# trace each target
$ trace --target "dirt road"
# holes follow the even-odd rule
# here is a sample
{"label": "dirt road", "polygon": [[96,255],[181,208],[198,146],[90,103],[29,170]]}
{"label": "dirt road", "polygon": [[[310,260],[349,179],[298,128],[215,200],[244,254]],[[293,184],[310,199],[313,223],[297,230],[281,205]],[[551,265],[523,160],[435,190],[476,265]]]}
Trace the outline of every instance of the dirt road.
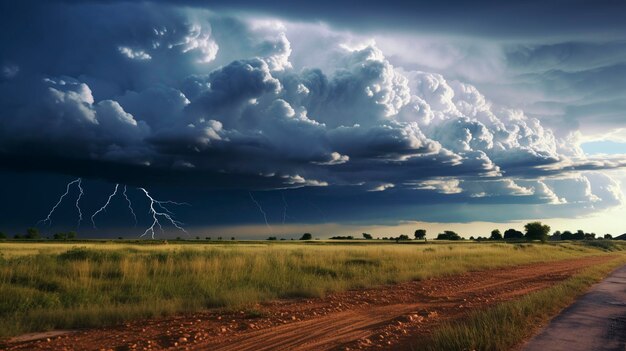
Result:
{"label": "dirt road", "polygon": [[523,351],[540,351],[544,350],[559,351],[581,351],[585,350],[604,351],[626,351],[626,265],[614,272],[606,279],[596,285],[586,294],[550,322],[548,326],[524,347]]}
{"label": "dirt road", "polygon": [[284,350],[409,349],[418,337],[426,334],[443,321],[461,318],[465,313],[553,285],[592,265],[607,262],[611,257],[602,256],[466,273],[459,275],[333,294],[324,298],[275,301],[256,306],[253,312],[233,312],[225,313],[215,310],[190,315],[132,322],[122,326],[78,331],[62,335],[35,340],[24,338],[12,340],[0,347],[9,350],[154,350],[158,349],[189,350]]}

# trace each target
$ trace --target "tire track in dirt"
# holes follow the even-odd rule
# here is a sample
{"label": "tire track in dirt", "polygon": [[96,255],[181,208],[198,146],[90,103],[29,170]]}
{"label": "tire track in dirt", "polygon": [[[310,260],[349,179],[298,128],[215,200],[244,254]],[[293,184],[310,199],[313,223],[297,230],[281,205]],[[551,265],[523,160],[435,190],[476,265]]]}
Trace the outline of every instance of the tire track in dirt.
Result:
{"label": "tire track in dirt", "polygon": [[461,318],[468,312],[508,300],[551,286],[568,278],[587,267],[609,261],[613,257],[607,255],[465,273],[457,275],[331,294],[324,298],[284,300],[270,302],[258,305],[254,316],[243,311],[226,313],[216,310],[188,315],[131,322],[121,326],[79,331],[47,339],[31,340],[14,340],[0,345],[1,349],[12,350],[157,350],[161,349],[182,350],[256,350],[303,350],[408,349],[411,342],[430,332],[443,321]]}

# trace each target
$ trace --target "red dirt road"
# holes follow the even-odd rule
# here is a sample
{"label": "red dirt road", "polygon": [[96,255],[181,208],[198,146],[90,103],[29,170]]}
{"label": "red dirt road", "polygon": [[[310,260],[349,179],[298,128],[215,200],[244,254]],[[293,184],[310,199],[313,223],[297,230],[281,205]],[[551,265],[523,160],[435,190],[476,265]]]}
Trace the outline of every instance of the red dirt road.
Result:
{"label": "red dirt road", "polygon": [[409,349],[422,336],[426,335],[442,321],[461,318],[468,312],[551,286],[568,278],[587,267],[612,260],[610,255],[466,273],[459,275],[331,294],[324,298],[284,300],[266,303],[256,306],[254,315],[242,311],[225,313],[215,310],[188,315],[132,322],[121,326],[77,331],[57,336],[36,339],[17,338],[0,345],[4,350],[256,350],[346,350],[350,349],[395,350]]}

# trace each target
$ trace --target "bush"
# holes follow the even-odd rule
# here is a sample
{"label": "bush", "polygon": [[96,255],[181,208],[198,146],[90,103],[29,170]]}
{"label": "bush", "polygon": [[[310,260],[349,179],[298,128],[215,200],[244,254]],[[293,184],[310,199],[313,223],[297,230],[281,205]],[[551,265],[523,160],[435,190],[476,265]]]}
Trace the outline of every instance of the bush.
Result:
{"label": "bush", "polygon": [[525,235],[521,232],[511,228],[512,229],[509,229],[504,232],[504,237],[503,237],[505,240],[510,239],[522,239],[524,236]]}
{"label": "bush", "polygon": [[300,239],[301,240],[312,240],[312,234],[310,233],[304,233]]}
{"label": "bush", "polygon": [[436,240],[462,240],[462,237],[461,237],[456,233],[453,231],[444,231],[444,233],[440,233],[437,237]]}
{"label": "bush", "polygon": [[41,237],[38,229],[32,227],[27,229],[27,233],[25,237],[27,239],[40,239]]}

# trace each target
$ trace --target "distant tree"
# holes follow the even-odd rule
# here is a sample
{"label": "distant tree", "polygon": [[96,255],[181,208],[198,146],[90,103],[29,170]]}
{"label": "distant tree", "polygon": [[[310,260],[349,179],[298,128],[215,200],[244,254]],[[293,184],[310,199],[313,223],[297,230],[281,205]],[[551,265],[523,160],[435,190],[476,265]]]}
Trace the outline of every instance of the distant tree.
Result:
{"label": "distant tree", "polygon": [[470,236],[469,240],[475,241],[473,240],[475,240],[474,236]]}
{"label": "distant tree", "polygon": [[284,238],[279,239],[282,241],[283,241],[287,240]]}
{"label": "distant tree", "polygon": [[425,239],[426,237],[426,230],[424,229],[417,229],[416,231],[415,229],[414,235],[415,239],[420,240]]}
{"label": "distant tree", "polygon": [[[334,236],[329,238],[329,239],[334,240],[352,240],[355,238],[352,236]],[[303,240],[302,238],[301,240]]]}
{"label": "distant tree", "polygon": [[503,237],[499,229],[495,229],[491,231],[491,234],[490,239],[493,240],[502,240],[503,238]]}
{"label": "distant tree", "polygon": [[561,240],[561,235],[562,235],[560,231],[556,231],[550,236],[550,240],[553,241],[557,241]]}
{"label": "distant tree", "polygon": [[543,223],[536,221],[538,222],[533,222],[527,223],[524,227],[526,232],[525,236],[527,240],[541,240],[541,242],[546,242],[547,238],[550,231],[550,226],[542,224]]}
{"label": "distant tree", "polygon": [[301,236],[300,240],[312,240],[312,234],[310,233],[305,233]]}
{"label": "distant tree", "polygon": [[41,238],[39,231],[37,228],[32,227],[27,229],[26,238],[29,239],[37,239]]}
{"label": "distant tree", "polygon": [[7,239],[7,235],[3,232],[0,232],[0,239]]}
{"label": "distant tree", "polygon": [[594,240],[596,236],[596,234],[594,233],[585,233],[584,235],[584,239],[587,240]]}
{"label": "distant tree", "polygon": [[397,240],[402,241],[410,240],[409,236],[404,234],[400,235],[397,239]]}
{"label": "distant tree", "polygon": [[436,240],[462,240],[462,237],[453,231],[452,231],[447,230],[442,233],[438,234]]}
{"label": "distant tree", "polygon": [[70,240],[76,239],[77,235],[78,234],[74,231],[69,231],[71,232],[67,232],[66,235],[67,239]]}
{"label": "distant tree", "polygon": [[121,237],[118,237],[118,240],[123,240],[123,237],[119,236]]}
{"label": "distant tree", "polygon": [[21,234],[15,234],[14,237],[14,239],[21,239],[23,238]]}
{"label": "distant tree", "polygon": [[53,239],[56,240],[66,240],[67,238],[67,234],[62,232],[58,232],[53,234]]}
{"label": "distant tree", "polygon": [[277,240],[277,237],[273,236],[271,236],[267,238],[267,240],[272,241],[273,241]]}
{"label": "distant tree", "polygon": [[571,231],[567,231],[562,232],[561,236],[561,240],[574,240],[574,235]]}
{"label": "distant tree", "polygon": [[205,240],[210,241],[211,241],[211,237],[205,237]]}
{"label": "distant tree", "polygon": [[611,240],[613,238],[611,234],[605,234],[604,236],[604,240],[605,239]]}
{"label": "distant tree", "polygon": [[200,240],[200,237],[198,236],[195,237],[196,240]]}
{"label": "distant tree", "polygon": [[505,240],[510,239],[522,239],[524,236],[525,235],[521,232],[511,228],[511,229],[506,230],[503,237]]}
{"label": "distant tree", "polygon": [[577,230],[576,232],[572,234],[572,236],[571,240],[584,240],[585,236],[585,234],[583,230]]}
{"label": "distant tree", "polygon": [[362,233],[363,238],[367,240],[369,240],[373,239],[372,235],[367,233]]}
{"label": "distant tree", "polygon": [[235,237],[231,237],[231,241],[235,241],[237,239]]}

